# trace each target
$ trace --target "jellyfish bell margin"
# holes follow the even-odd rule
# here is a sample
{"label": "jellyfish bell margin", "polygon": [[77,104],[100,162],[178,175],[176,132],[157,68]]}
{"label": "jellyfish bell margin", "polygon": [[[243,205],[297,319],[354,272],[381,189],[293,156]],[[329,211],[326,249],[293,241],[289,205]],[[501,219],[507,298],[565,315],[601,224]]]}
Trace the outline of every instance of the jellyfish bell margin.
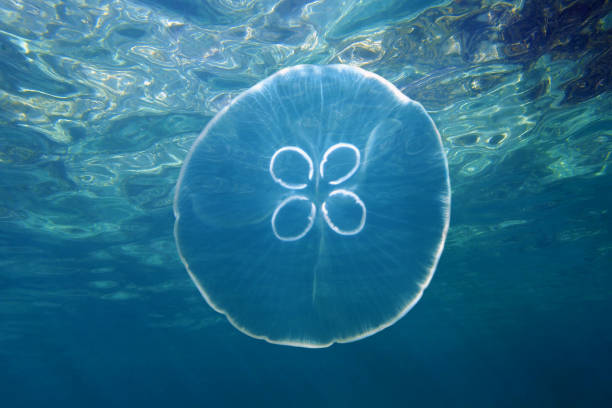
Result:
{"label": "jellyfish bell margin", "polygon": [[210,306],[244,334],[276,344],[315,348],[362,339],[395,323],[417,303],[432,278],[445,241],[450,212],[450,186],[447,164],[438,130],[422,106],[401,93],[394,85],[377,75],[359,68],[343,65],[302,65],[281,70],[244,92],[215,116],[195,141],[182,166],[174,196],[175,238],[179,255],[195,285]]}

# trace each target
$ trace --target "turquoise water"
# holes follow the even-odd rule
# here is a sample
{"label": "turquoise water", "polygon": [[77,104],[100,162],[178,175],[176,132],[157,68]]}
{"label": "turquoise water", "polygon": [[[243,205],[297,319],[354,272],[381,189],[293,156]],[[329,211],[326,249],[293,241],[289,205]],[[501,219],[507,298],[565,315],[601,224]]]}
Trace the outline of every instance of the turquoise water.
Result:
{"label": "turquoise water", "polygon": [[[393,406],[540,407],[606,406],[612,398],[612,324],[612,242],[610,231],[612,120],[610,31],[612,26],[610,1],[368,1],[49,1],[0,0],[0,401],[6,407],[55,406]],[[438,127],[448,158],[452,192],[450,230],[436,273],[419,303],[397,324],[361,341],[312,350],[273,345],[244,336],[205,303],[183,268],[173,240],[172,197],[181,166],[193,141],[211,118],[241,92],[284,67],[302,64],[352,64],[379,74],[426,108]]]}

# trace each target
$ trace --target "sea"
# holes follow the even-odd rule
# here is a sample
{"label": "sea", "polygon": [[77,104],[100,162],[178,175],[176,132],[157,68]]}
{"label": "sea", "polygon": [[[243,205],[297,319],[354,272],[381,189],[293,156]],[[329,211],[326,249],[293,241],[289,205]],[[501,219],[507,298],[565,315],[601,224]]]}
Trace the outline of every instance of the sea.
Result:
{"label": "sea", "polygon": [[[612,407],[612,1],[601,0],[0,0],[0,407],[40,407]],[[365,339],[316,349],[278,345],[244,335],[204,301],[179,258],[173,235],[173,200],[180,169],[193,143],[208,122],[241,93],[279,70],[301,64],[348,64],[381,75],[410,98],[420,102],[437,125],[448,161],[451,189],[450,227],[436,272],[419,302],[397,323]]]}

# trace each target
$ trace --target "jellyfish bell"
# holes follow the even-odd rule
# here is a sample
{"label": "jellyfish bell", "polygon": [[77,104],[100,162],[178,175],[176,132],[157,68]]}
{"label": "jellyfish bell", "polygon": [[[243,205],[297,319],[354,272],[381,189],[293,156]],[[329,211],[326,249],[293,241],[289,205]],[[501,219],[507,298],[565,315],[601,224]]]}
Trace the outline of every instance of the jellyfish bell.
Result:
{"label": "jellyfish bell", "polygon": [[175,227],[174,233],[179,255],[192,279],[209,305],[245,334],[274,343],[306,347],[319,347],[361,339],[394,324],[418,302],[433,276],[444,242],[449,221],[450,193],[447,163],[438,131],[425,110],[380,76],[356,67],[341,65],[316,66],[303,65],[281,70],[240,95],[213,118],[194,143],[181,169],[174,200]]}

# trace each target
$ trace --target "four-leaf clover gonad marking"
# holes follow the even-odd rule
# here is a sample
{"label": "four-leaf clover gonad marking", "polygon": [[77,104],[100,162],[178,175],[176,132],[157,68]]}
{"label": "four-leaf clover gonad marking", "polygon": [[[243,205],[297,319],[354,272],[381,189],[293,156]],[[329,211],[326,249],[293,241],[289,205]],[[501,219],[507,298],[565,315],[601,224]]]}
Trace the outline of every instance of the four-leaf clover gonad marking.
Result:
{"label": "four-leaf clover gonad marking", "polygon": [[[324,154],[319,165],[319,170],[314,189],[314,197],[310,198],[307,194],[297,194],[298,191],[306,189],[313,182],[314,168],[313,159],[302,149],[295,146],[286,146],[279,149],[272,156],[269,166],[269,172],[274,181],[292,192],[276,207],[271,218],[272,231],[278,240],[285,241],[296,241],[306,236],[314,224],[317,212],[317,199],[320,181],[326,185],[333,187],[343,183],[352,177],[358,170],[361,160],[360,152],[354,145],[346,143],[337,143],[329,148]],[[337,188],[328,193],[320,206],[320,211],[329,228],[340,235],[356,235],[364,228],[366,217],[366,208],[364,203],[357,194],[347,189]],[[290,231],[284,231],[277,225],[280,218],[290,225]]]}

